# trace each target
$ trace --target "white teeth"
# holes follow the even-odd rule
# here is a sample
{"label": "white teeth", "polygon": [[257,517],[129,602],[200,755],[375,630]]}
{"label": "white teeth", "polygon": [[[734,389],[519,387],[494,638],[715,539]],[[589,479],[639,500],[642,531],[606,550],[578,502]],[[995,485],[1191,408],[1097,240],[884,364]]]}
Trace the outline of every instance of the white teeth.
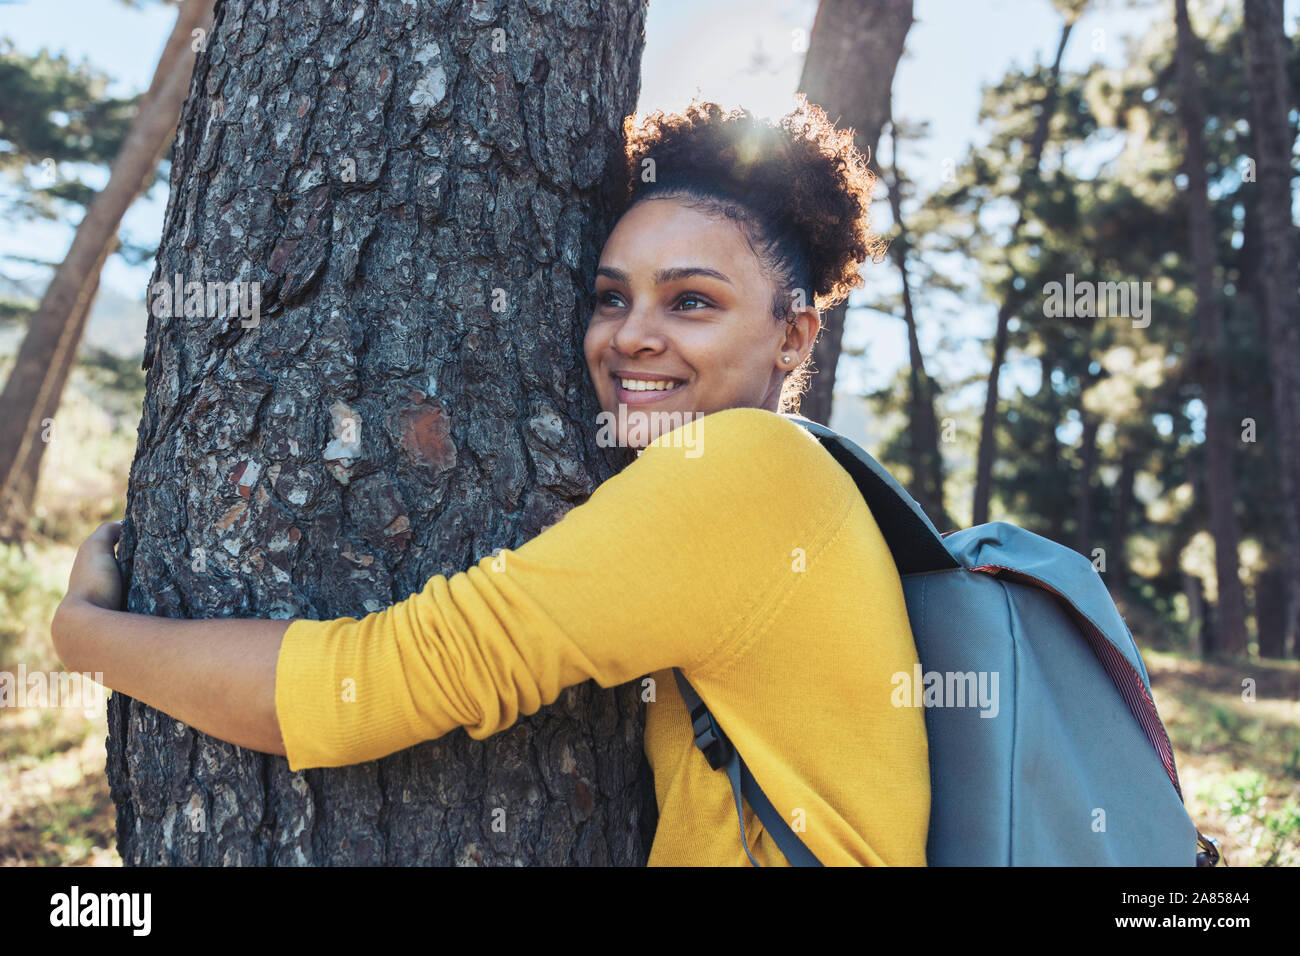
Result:
{"label": "white teeth", "polygon": [[624,379],[620,379],[622,386],[625,390],[632,391],[664,390],[676,387],[677,383],[665,381],[648,381]]}

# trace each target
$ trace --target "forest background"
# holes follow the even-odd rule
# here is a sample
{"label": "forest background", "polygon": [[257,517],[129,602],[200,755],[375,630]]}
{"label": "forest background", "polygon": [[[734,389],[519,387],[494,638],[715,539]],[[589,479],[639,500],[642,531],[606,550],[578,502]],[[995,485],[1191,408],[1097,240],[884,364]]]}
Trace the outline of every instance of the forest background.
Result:
{"label": "forest background", "polygon": [[[917,0],[871,164],[880,179],[871,220],[891,242],[889,257],[868,267],[846,310],[828,422],[881,458],[944,530],[1005,519],[1072,546],[1094,560],[1144,653],[1161,715],[1171,732],[1190,813],[1239,866],[1300,864],[1300,642],[1296,638],[1295,472],[1300,422],[1300,352],[1284,348],[1300,319],[1297,303],[1295,150],[1300,83],[1299,4],[1279,4],[1287,100],[1281,113],[1262,110],[1242,3],[1191,0],[1181,63],[1175,0]],[[0,6],[0,381],[8,378],[53,274],[124,142],[177,20],[177,7],[159,0],[45,0]],[[99,521],[122,516],[144,392],[145,296],[163,224],[170,167],[166,154],[116,231],[35,459],[6,502],[0,555],[0,671],[56,669],[47,631],[77,544]],[[637,110],[681,108],[692,94],[774,118],[793,106],[818,5],[814,0],[760,3],[651,0]],[[104,764],[105,717],[45,708],[0,707],[0,863],[120,864]],[[1282,206],[1261,190],[1260,132],[1286,150]]]}

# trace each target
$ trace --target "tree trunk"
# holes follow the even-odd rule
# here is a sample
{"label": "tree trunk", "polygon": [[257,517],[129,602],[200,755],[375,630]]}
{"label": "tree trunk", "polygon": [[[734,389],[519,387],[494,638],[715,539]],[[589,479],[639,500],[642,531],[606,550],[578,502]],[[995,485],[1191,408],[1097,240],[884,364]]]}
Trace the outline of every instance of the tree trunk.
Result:
{"label": "tree trunk", "polygon": [[1247,648],[1246,615],[1243,589],[1239,576],[1239,525],[1235,510],[1237,496],[1234,466],[1238,444],[1230,417],[1230,393],[1222,312],[1215,276],[1217,261],[1208,192],[1205,149],[1202,137],[1205,122],[1195,70],[1196,43],[1188,18],[1186,0],[1175,0],[1177,40],[1176,54],[1181,118],[1184,136],[1184,172],[1188,178],[1187,199],[1188,231],[1191,263],[1195,274],[1198,367],[1203,370],[1206,415],[1205,465],[1211,532],[1214,539],[1218,591],[1215,650],[1224,655],[1245,654]]}
{"label": "tree trunk", "polygon": [[[855,144],[875,163],[875,150],[882,129],[889,116],[892,80],[913,20],[913,0],[820,0],[815,18],[799,86],[811,102],[821,106],[837,125],[855,129]],[[841,353],[847,303],[842,303],[823,314],[823,330],[814,346],[813,359],[816,371],[800,406],[800,413],[817,422],[830,424],[836,368]]]}
{"label": "tree trunk", "polygon": [[1282,520],[1284,613],[1280,628],[1284,655],[1293,656],[1300,645],[1300,448],[1295,441],[1300,434],[1300,332],[1297,328],[1297,268],[1295,227],[1291,219],[1292,137],[1288,114],[1293,102],[1287,75],[1287,44],[1281,0],[1245,0],[1244,21],[1248,72],[1251,95],[1251,125],[1257,189],[1253,213],[1257,220],[1261,254],[1256,285],[1268,346],[1273,403],[1277,439],[1273,443],[1279,466],[1279,504]]}
{"label": "tree trunk", "polygon": [[911,240],[902,215],[901,202],[902,181],[897,162],[899,139],[897,128],[891,123],[891,163],[888,196],[897,232],[890,246],[890,254],[900,274],[902,308],[908,334],[909,354],[909,387],[910,423],[908,441],[914,478],[912,490],[918,502],[940,529],[952,528],[953,523],[944,506],[944,474],[934,402],[932,383],[926,371],[917,331],[907,258]]}
{"label": "tree trunk", "polygon": [[1095,548],[1093,498],[1098,455],[1097,436],[1100,420],[1081,407],[1080,412],[1083,424],[1080,449],[1081,465],[1078,480],[1079,488],[1077,506],[1077,550],[1092,561]]}
{"label": "tree trunk", "polygon": [[44,391],[45,405],[39,410],[38,423],[40,430],[38,440],[31,442],[17,477],[13,492],[8,503],[7,526],[14,531],[14,538],[23,538],[33,513],[43,456],[49,442],[58,439],[54,424],[63,391],[74,367],[81,338],[99,286],[99,278],[96,274],[89,296],[81,300],[77,312],[69,318],[73,328],[50,371],[50,387]]}
{"label": "tree trunk", "polygon": [[21,490],[34,453],[39,467],[41,422],[50,407],[57,408],[62,383],[54,373],[77,348],[84,323],[74,320],[87,312],[103,264],[115,246],[117,229],[125,212],[151,181],[161,154],[176,125],[193,67],[192,30],[210,28],[213,0],[187,0],[181,6],[148,91],[142,99],[104,189],[93,200],[78,227],[71,248],[46,289],[22,343],[0,399],[0,540],[12,540],[23,535],[28,514],[23,511]]}
{"label": "tree trunk", "polygon": [[1125,448],[1121,454],[1118,477],[1115,485],[1114,537],[1107,563],[1112,593],[1117,592],[1126,597],[1130,594],[1129,564],[1127,551],[1134,497],[1134,488],[1136,472],[1133,452]]}
{"label": "tree trunk", "polygon": [[1206,603],[1204,599],[1204,588],[1200,578],[1184,572],[1182,576],[1184,593],[1188,604],[1188,653],[1192,658],[1203,659],[1209,656],[1209,636],[1207,624]]}
{"label": "tree trunk", "polygon": [[[1009,321],[1028,296],[1028,290],[1016,291],[1013,277],[1007,284],[1003,300],[999,307],[994,334],[992,362],[986,387],[986,400],[981,419],[981,430],[977,456],[972,521],[974,526],[988,522],[992,488],[992,472],[995,455],[995,431],[997,415],[1000,372],[1005,361],[1009,343]],[[1033,131],[1026,170],[1017,189],[1017,217],[1012,228],[1012,246],[1025,222],[1023,197],[1037,178],[1058,96],[1060,68],[1066,46],[1075,20],[1067,16],[1062,28],[1054,60],[1049,72],[1047,85]]]}
{"label": "tree trunk", "polygon": [[[1067,489],[1072,477],[1067,467],[1057,435],[1057,429],[1064,415],[1064,403],[1053,383],[1054,372],[1058,367],[1057,349],[1048,341],[1039,356],[1041,389],[1036,396],[1049,424],[1038,437],[1041,444],[1030,446],[1036,455],[1034,466],[1038,473],[1038,480],[1049,489]],[[1044,535],[1056,542],[1065,543],[1067,513],[1063,503],[1064,495],[1060,497],[1062,504],[1048,508]]]}
{"label": "tree trunk", "polygon": [[1258,653],[1260,658],[1279,658],[1283,656],[1283,629],[1285,622],[1287,591],[1284,572],[1277,568],[1266,568],[1257,575],[1255,591],[1255,601]]}
{"label": "tree trunk", "polygon": [[[146,396],[123,533],[130,610],[169,617],[356,617],[406,598],[435,574],[454,575],[499,548],[516,547],[556,521],[629,460],[627,449],[598,449],[592,425],[599,411],[581,352],[591,280],[612,216],[615,174],[622,164],[622,118],[636,107],[646,1],[509,3],[279,4],[223,0],[178,131],[169,202],[151,293]],[[366,765],[290,773],[285,759],[228,746],[116,693],[110,700],[109,777],[117,806],[119,850],[126,864],[644,865],[654,827],[653,787],[642,749],[642,710],[636,683],[606,691],[588,681],[508,730],[478,743],[460,730]],[[260,283],[251,314],[168,315],[160,284],[179,281]]]}

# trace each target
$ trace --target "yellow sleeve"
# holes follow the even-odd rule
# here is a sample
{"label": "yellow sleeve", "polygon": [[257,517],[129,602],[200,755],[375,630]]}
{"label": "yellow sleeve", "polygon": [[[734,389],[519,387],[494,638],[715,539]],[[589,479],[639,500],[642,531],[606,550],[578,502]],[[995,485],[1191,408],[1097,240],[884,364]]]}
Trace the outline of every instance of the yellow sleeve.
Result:
{"label": "yellow sleeve", "polygon": [[787,576],[793,549],[821,539],[821,526],[843,510],[844,500],[820,502],[807,480],[824,451],[800,426],[764,409],[737,408],[707,415],[659,437],[635,460],[552,526],[517,549],[506,549],[451,577],[437,575],[409,599],[360,619],[297,620],[286,630],[278,658],[274,701],[290,769],[345,765],[375,759],[462,727],[480,740],[555,701],[563,689],[591,678],[607,688],[674,665],[690,671],[720,659],[761,622],[765,601]]}

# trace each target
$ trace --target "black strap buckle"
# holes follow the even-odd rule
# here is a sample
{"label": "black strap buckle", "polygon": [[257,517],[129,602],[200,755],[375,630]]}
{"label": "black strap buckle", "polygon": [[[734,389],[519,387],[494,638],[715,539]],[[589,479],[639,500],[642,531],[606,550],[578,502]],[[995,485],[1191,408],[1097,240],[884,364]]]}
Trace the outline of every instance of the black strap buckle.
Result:
{"label": "black strap buckle", "polygon": [[703,753],[711,768],[716,771],[728,762],[734,750],[733,746],[704,704],[702,704],[691,712],[692,727],[697,748]]}
{"label": "black strap buckle", "polygon": [[1219,841],[1203,834],[1197,829],[1198,842],[1197,867],[1212,867],[1220,864],[1227,866],[1227,862],[1221,853]]}

